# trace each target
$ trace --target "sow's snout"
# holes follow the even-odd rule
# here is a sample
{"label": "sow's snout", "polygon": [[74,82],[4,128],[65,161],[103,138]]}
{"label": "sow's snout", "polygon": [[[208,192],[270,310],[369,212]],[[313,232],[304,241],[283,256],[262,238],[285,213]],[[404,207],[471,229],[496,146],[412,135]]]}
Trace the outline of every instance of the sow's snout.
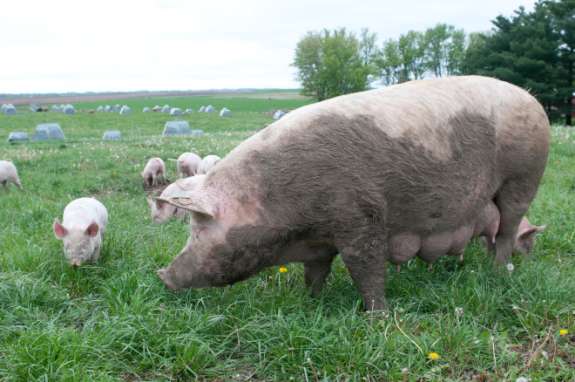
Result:
{"label": "sow's snout", "polygon": [[167,288],[175,291],[180,289],[180,288],[176,286],[168,272],[167,268],[162,268],[157,271],[157,274]]}

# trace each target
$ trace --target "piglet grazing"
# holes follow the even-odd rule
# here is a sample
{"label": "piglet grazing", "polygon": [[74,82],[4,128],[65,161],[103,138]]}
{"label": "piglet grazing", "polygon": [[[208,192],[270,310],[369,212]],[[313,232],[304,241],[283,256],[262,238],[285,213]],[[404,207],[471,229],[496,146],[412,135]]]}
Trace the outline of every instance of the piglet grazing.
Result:
{"label": "piglet grazing", "polygon": [[537,226],[533,225],[524,217],[521,221],[518,229],[516,237],[514,246],[514,250],[524,255],[528,255],[534,247],[536,235],[542,232],[546,229],[546,225],[541,226]]}
{"label": "piglet grazing", "polygon": [[157,185],[161,183],[165,176],[165,164],[163,160],[157,157],[152,157],[147,163],[144,169],[141,174],[144,179],[145,186],[152,187]]}
{"label": "piglet grazing", "polygon": [[63,223],[56,219],[53,224],[53,230],[56,237],[64,242],[64,252],[66,257],[72,266],[79,266],[83,263],[89,261],[95,261],[99,258],[103,235],[105,231],[108,219],[108,214],[104,205],[94,198],[79,198],[69,203],[64,210],[63,219]]}
{"label": "piglet grazing", "polygon": [[222,159],[219,156],[215,155],[207,155],[207,156],[203,158],[201,162],[198,170],[198,174],[207,174],[211,169],[213,167]]}
{"label": "piglet grazing", "polygon": [[[474,236],[483,238],[489,252],[495,253],[495,249],[496,237],[499,229],[500,221],[500,212],[494,202],[489,202],[480,215],[477,222],[476,221]],[[528,255],[534,247],[536,235],[544,231],[547,226],[536,226],[531,224],[526,217],[522,217],[515,238],[513,249],[514,252],[518,252],[524,255]]]}
{"label": "piglet grazing", "polygon": [[191,152],[187,152],[180,155],[177,160],[177,170],[181,177],[185,178],[193,176],[197,174],[199,166],[202,161],[201,157]]}
{"label": "piglet grazing", "polygon": [[14,164],[10,161],[0,160],[0,184],[5,187],[7,187],[9,182],[15,184],[18,188],[22,189],[23,188],[19,179],[17,170]]}
{"label": "piglet grazing", "polygon": [[154,223],[162,224],[174,217],[182,219],[190,212],[167,203],[165,199],[172,197],[187,197],[190,193],[203,178],[206,175],[198,175],[182,179],[181,179],[167,186],[158,198],[148,197],[147,201],[151,209],[151,216]]}

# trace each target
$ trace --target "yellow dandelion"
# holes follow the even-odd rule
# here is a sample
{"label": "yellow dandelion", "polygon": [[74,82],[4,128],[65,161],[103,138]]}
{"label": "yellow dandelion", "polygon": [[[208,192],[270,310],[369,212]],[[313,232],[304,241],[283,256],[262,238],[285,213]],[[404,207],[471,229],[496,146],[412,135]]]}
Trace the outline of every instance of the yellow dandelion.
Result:
{"label": "yellow dandelion", "polygon": [[279,270],[280,273],[284,273],[288,272],[288,271],[287,267],[283,266],[281,266],[280,265]]}
{"label": "yellow dandelion", "polygon": [[439,360],[441,358],[439,354],[435,352],[432,352],[428,353],[428,359],[434,361]]}
{"label": "yellow dandelion", "polygon": [[562,336],[568,335],[569,333],[568,329],[560,329],[559,331],[559,335]]}

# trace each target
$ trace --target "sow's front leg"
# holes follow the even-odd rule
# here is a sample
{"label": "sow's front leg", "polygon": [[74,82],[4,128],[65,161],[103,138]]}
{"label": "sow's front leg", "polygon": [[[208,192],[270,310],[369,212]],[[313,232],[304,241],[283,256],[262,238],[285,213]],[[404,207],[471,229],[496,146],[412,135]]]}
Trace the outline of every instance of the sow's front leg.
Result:
{"label": "sow's front leg", "polygon": [[309,261],[304,263],[304,274],[306,287],[310,288],[312,297],[317,297],[320,293],[331,270],[331,266],[333,259],[333,255],[321,260]]}
{"label": "sow's front leg", "polygon": [[320,242],[311,241],[299,241],[285,248],[279,257],[279,263],[300,262],[304,262],[304,267],[305,283],[307,287],[311,289],[311,295],[316,298],[323,288],[325,281],[331,270],[331,265],[334,257],[337,256],[337,249],[330,245]]}
{"label": "sow's front leg", "polygon": [[344,263],[349,271],[354,283],[362,296],[365,310],[369,311],[384,310],[386,307],[385,295],[384,297],[386,264],[387,245],[385,241],[380,239],[375,235],[368,235],[359,237],[349,244],[345,244],[341,245],[340,252]]}

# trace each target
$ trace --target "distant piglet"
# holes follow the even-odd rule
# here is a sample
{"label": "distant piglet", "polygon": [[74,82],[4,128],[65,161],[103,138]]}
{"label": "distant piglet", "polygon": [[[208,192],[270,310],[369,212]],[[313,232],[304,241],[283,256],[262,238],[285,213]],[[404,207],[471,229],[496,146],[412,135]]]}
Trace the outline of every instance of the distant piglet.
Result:
{"label": "distant piglet", "polygon": [[149,197],[147,200],[151,210],[151,216],[154,223],[161,224],[165,223],[172,218],[176,217],[182,219],[190,212],[167,203],[165,199],[172,197],[188,197],[190,193],[196,186],[206,175],[198,175],[178,180],[165,188],[159,197],[155,198]]}
{"label": "distant piglet", "polygon": [[7,187],[9,182],[15,184],[18,188],[22,189],[23,188],[19,179],[17,170],[14,164],[10,161],[0,160],[0,183],[3,187]]}
{"label": "distant piglet", "polygon": [[198,171],[199,166],[202,161],[201,157],[191,152],[187,152],[180,155],[177,160],[177,170],[181,177],[185,178],[196,175]]}
{"label": "distant piglet", "polygon": [[207,174],[209,170],[213,167],[219,162],[221,158],[219,156],[215,155],[207,155],[207,156],[203,158],[201,163],[199,167],[198,174]]}
{"label": "distant piglet", "polygon": [[152,157],[147,163],[144,169],[141,174],[144,179],[144,184],[148,187],[152,187],[157,185],[161,183],[165,176],[165,165],[163,159],[156,157]]}
{"label": "distant piglet", "polygon": [[56,218],[53,224],[53,228],[55,236],[64,242],[64,252],[66,257],[72,266],[79,266],[83,263],[88,261],[93,262],[99,258],[103,235],[105,231],[108,219],[108,214],[104,205],[94,198],[79,198],[69,203],[64,210],[63,219],[62,223]]}

